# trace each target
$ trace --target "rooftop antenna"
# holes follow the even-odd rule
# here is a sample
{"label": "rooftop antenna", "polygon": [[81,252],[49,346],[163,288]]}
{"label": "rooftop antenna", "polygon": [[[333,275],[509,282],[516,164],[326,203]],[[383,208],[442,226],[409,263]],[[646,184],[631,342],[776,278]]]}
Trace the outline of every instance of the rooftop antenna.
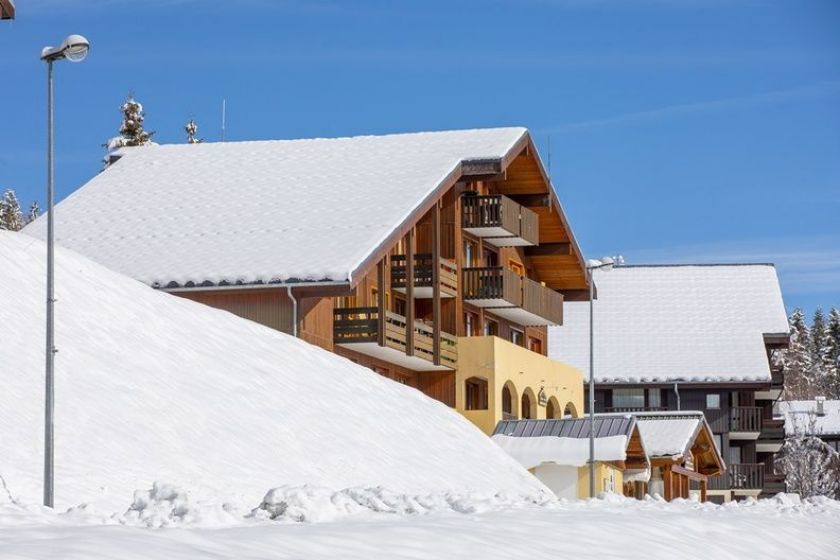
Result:
{"label": "rooftop antenna", "polygon": [[226,99],[223,98],[222,102],[221,125],[221,141],[224,142],[225,138],[226,111]]}

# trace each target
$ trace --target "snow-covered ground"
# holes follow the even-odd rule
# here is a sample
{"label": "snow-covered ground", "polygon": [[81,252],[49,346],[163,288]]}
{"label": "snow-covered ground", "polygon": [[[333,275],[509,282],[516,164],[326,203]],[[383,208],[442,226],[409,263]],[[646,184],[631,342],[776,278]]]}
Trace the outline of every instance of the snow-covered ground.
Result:
{"label": "snow-covered ground", "polygon": [[[122,513],[139,500],[155,481],[163,481],[153,497],[159,500],[170,483],[184,489],[194,504],[217,503],[216,513],[224,520],[227,511],[250,512],[272,488],[275,501],[314,492],[315,499],[335,504],[335,516],[377,499],[393,501],[395,510],[423,495],[433,509],[458,508],[462,500],[542,500],[547,490],[468,421],[444,405],[336,355],[234,315],[164,293],[106,269],[70,251],[59,249],[56,255],[56,506],[61,510],[84,503],[111,513]],[[29,504],[41,502],[43,457],[45,245],[24,234],[0,232],[0,504],[5,488],[13,500]],[[140,502],[136,513],[150,526],[166,522]],[[311,515],[305,507],[299,517]],[[304,491],[302,485],[319,487]]]}
{"label": "snow-covered ground", "polygon": [[337,523],[298,523],[251,519],[219,528],[189,526],[156,530],[103,521],[80,511],[57,515],[38,508],[0,507],[0,557],[23,559],[134,559],[163,558],[174,560],[191,558],[238,559],[381,559],[505,559],[596,558],[600,560],[747,559],[835,559],[840,548],[840,503],[820,498],[800,503],[783,496],[768,500],[720,506],[687,502],[636,501],[617,497],[581,502],[498,508],[471,514],[452,512],[427,515],[367,515]]}

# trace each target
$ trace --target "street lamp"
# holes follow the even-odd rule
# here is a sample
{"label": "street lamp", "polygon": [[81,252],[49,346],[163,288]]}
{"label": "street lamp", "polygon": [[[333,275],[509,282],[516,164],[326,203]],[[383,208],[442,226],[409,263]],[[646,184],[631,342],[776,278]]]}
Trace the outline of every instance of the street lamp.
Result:
{"label": "street lamp", "polygon": [[589,353],[589,416],[590,424],[589,447],[589,496],[594,498],[595,490],[595,416],[594,405],[595,401],[594,394],[595,387],[594,380],[594,290],[593,271],[600,269],[607,271],[611,270],[614,265],[614,259],[610,257],[605,257],[600,260],[587,260],[586,267],[589,285],[590,307],[590,332],[589,340],[590,344]]}
{"label": "street lamp", "polygon": [[45,424],[44,487],[44,506],[53,507],[54,501],[54,424],[53,420],[54,404],[54,356],[56,351],[54,343],[54,211],[54,114],[53,85],[53,62],[66,59],[72,62],[80,62],[86,57],[89,50],[89,42],[82,35],[68,35],[59,47],[44,47],[39,58],[47,63],[48,73],[48,120],[47,176],[47,249],[46,368]]}

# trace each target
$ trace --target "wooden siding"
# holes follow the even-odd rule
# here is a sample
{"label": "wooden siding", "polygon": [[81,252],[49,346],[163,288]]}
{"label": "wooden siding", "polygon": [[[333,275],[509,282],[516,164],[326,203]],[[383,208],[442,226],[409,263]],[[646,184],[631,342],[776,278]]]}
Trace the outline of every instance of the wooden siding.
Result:
{"label": "wooden siding", "polygon": [[251,320],[279,331],[287,333],[292,333],[293,312],[291,303],[284,289],[253,289],[238,291],[217,291],[173,292],[177,296],[228,311],[240,317]]}

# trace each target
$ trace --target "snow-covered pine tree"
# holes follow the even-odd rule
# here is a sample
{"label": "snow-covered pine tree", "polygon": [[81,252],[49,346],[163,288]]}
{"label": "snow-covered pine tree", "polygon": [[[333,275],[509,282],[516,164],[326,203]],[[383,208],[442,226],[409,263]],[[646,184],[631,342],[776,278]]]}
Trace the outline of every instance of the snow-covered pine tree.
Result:
{"label": "snow-covered pine tree", "polygon": [[836,307],[832,307],[829,313],[826,329],[826,359],[828,390],[826,396],[827,398],[840,399],[840,310]]}
{"label": "snow-covered pine tree", "polygon": [[825,316],[821,307],[817,307],[813,314],[810,332],[810,345],[809,349],[813,371],[812,376],[815,390],[817,394],[825,396],[830,384],[828,378],[832,376],[833,372],[828,360],[828,345],[827,326]]}
{"label": "snow-covered pine tree", "polygon": [[188,136],[187,140],[189,144],[193,144],[202,143],[204,139],[200,139],[196,137],[198,128],[196,122],[191,118],[185,126],[185,130]]}
{"label": "snow-covered pine tree", "polygon": [[0,230],[18,231],[22,228],[24,224],[22,212],[16,195],[13,190],[9,189],[4,192],[2,199],[0,199]]}
{"label": "snow-covered pine tree", "polygon": [[110,139],[105,145],[109,153],[105,158],[105,162],[106,166],[116,160],[110,157],[112,152],[123,147],[141,146],[154,144],[151,139],[154,133],[145,130],[143,126],[145,115],[142,104],[135,100],[132,94],[130,94],[120,108],[123,115],[122,122],[119,131],[119,135]]}
{"label": "snow-covered pine tree", "polygon": [[809,399],[815,395],[812,385],[812,365],[810,349],[810,334],[803,311],[797,307],[789,318],[791,339],[789,348],[784,352],[783,360],[785,376],[785,397],[790,400]]}
{"label": "snow-covered pine tree", "polygon": [[28,214],[26,218],[26,225],[32,222],[40,216],[41,212],[40,208],[37,201],[33,201],[29,208]]}

